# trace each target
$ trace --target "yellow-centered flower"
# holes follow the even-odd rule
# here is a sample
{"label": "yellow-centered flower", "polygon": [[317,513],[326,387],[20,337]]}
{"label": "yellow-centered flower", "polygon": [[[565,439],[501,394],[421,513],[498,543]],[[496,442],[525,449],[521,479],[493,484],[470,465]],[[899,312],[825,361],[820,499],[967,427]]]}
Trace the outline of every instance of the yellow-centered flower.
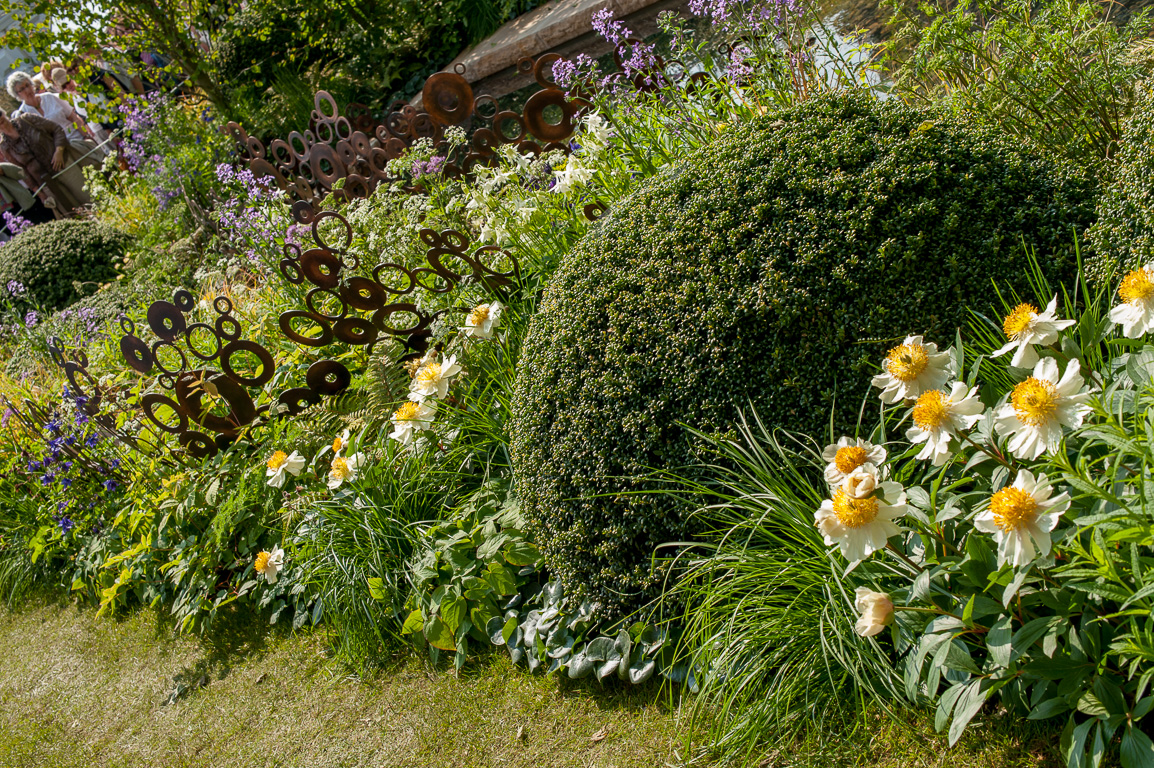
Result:
{"label": "yellow-centered flower", "polygon": [[987,508],[978,514],[974,523],[976,529],[994,536],[998,544],[998,565],[1009,563],[1015,567],[1022,567],[1030,564],[1039,554],[1045,556],[1049,554],[1052,544],[1051,532],[1055,529],[1061,515],[1069,508],[1070,498],[1065,492],[1054,497],[1047,477],[1043,473],[1036,477],[1028,470],[1021,470],[1010,486],[1001,489],[992,495]]}

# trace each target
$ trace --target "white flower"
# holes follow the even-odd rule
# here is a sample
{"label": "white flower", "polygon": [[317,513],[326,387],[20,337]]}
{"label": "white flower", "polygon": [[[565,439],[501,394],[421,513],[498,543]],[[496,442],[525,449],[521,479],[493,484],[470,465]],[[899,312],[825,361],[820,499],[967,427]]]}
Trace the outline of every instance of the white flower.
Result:
{"label": "white flower", "polygon": [[585,184],[593,177],[593,171],[583,166],[577,156],[571,154],[566,161],[565,169],[555,171],[555,184],[552,191],[557,194],[566,194],[575,187]]}
{"label": "white flower", "polygon": [[950,439],[971,428],[980,420],[984,407],[978,397],[978,388],[969,389],[963,382],[954,382],[948,394],[940,390],[929,390],[920,395],[913,409],[912,415],[914,426],[907,430],[906,437],[912,444],[925,443],[916,458],[920,460],[931,459],[934,465],[944,464],[951,454],[949,449]]}
{"label": "white flower", "polygon": [[888,594],[874,591],[865,587],[858,587],[855,591],[855,608],[861,615],[855,625],[855,632],[863,637],[872,637],[882,632],[885,627],[892,622],[894,615],[894,606]]}
{"label": "white flower", "polygon": [[334,454],[340,454],[349,444],[350,430],[346,429],[337,437],[333,439],[332,450]]}
{"label": "white flower", "polygon": [[873,377],[871,384],[882,389],[880,397],[884,403],[890,404],[903,400],[916,399],[924,390],[941,388],[954,374],[954,363],[950,352],[938,353],[936,343],[923,343],[921,335],[906,337],[902,344],[890,350],[883,363],[884,374]]}
{"label": "white flower", "polygon": [[327,484],[330,489],[337,489],[342,483],[356,480],[359,468],[363,465],[364,458],[362,453],[354,453],[346,457],[336,456],[332,459]]}
{"label": "white flower", "polygon": [[283,569],[284,563],[284,551],[278,546],[274,546],[271,552],[265,551],[261,551],[257,556],[254,563],[254,568],[258,575],[263,576],[269,584],[276,584],[278,573]]}
{"label": "white flower", "polygon": [[1118,290],[1119,295],[1124,302],[1112,308],[1108,317],[1112,322],[1122,325],[1124,337],[1130,338],[1138,338],[1154,329],[1154,265],[1147,265],[1126,274]]}
{"label": "white flower", "polygon": [[272,487],[282,488],[286,480],[286,472],[295,476],[299,476],[306,463],[305,459],[299,452],[295,451],[290,455],[277,449],[266,462],[266,470],[267,484]]}
{"label": "white flower", "polygon": [[406,402],[393,414],[392,421],[395,428],[389,437],[400,442],[407,447],[412,447],[415,432],[426,430],[431,428],[436,411],[436,402],[431,400],[421,403],[410,401]]}
{"label": "white flower", "polygon": [[1057,341],[1060,331],[1074,324],[1074,320],[1056,320],[1056,314],[1056,294],[1044,311],[1039,314],[1036,307],[1027,303],[1018,304],[1004,319],[1003,330],[1009,342],[994,353],[994,358],[1014,349],[1011,366],[1027,368],[1033,366],[1039,358],[1032,345],[1050,345]]}
{"label": "white flower", "polygon": [[990,499],[989,507],[975,518],[975,527],[980,531],[993,534],[998,544],[998,560],[1000,566],[1008,562],[1017,567],[1028,565],[1038,555],[1047,556],[1051,549],[1051,533],[1057,525],[1059,517],[1070,507],[1070,497],[1064,492],[1051,498],[1052,489],[1045,474],[1041,474],[1036,478],[1028,470],[1020,470],[1012,485],[997,491]]}
{"label": "white flower", "polygon": [[871,463],[866,463],[846,474],[839,487],[852,499],[862,499],[871,496],[875,491],[881,481],[878,467]]}
{"label": "white flower", "polygon": [[886,448],[866,441],[842,436],[836,444],[827,446],[823,451],[822,458],[827,464],[824,473],[825,480],[832,485],[840,485],[847,474],[866,463],[879,466],[886,460]]}
{"label": "white flower", "polygon": [[583,119],[583,124],[587,141],[591,141],[602,147],[607,146],[611,135],[609,124],[601,115],[595,112],[591,112]]}
{"label": "white flower", "polygon": [[440,362],[430,361],[419,367],[410,385],[410,398],[417,402],[423,402],[429,399],[444,399],[447,395],[452,378],[461,372],[461,367],[456,361],[454,356],[449,356]]}
{"label": "white flower", "polygon": [[1061,444],[1063,426],[1075,429],[1080,426],[1084,417],[1091,409],[1085,402],[1090,396],[1090,390],[1084,390],[1078,360],[1071,360],[1064,375],[1059,379],[1058,363],[1050,357],[1037,362],[1032,376],[1015,386],[1010,395],[1010,400],[995,413],[995,427],[999,433],[1010,438],[1007,447],[1014,456],[1021,459],[1034,460],[1046,452],[1056,452]]}
{"label": "white flower", "polygon": [[481,339],[492,339],[493,333],[499,325],[502,312],[504,308],[499,302],[495,301],[489,304],[481,304],[475,307],[470,313],[463,328],[467,335]]}
{"label": "white flower", "polygon": [[825,500],[815,513],[815,523],[827,545],[838,544],[844,557],[851,562],[860,561],[885,546],[889,538],[898,534],[901,529],[892,521],[906,513],[906,497],[901,485],[897,482],[885,481],[877,484],[878,493],[864,498],[853,498],[840,486],[834,493],[833,498]]}

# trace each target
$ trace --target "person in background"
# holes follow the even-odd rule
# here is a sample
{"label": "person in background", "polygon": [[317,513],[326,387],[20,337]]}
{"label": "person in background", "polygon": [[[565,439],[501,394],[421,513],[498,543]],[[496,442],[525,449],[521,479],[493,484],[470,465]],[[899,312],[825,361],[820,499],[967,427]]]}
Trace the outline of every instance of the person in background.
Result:
{"label": "person in background", "polygon": [[57,211],[66,216],[91,203],[91,198],[84,189],[84,181],[76,153],[69,141],[64,130],[59,124],[33,114],[21,113],[13,120],[0,111],[0,148],[10,160],[22,168],[32,186],[38,188],[45,184],[57,204]]}
{"label": "person in background", "polygon": [[51,73],[52,81],[57,88],[60,98],[70,104],[88,128],[89,135],[96,141],[101,156],[107,155],[110,148],[108,133],[100,123],[89,118],[87,106],[90,102],[97,104],[102,103],[102,98],[98,100],[81,93],[74,80],[64,68],[56,68]]}
{"label": "person in background", "polygon": [[54,213],[21,182],[27,177],[22,167],[9,161],[5,154],[0,150],[0,217],[5,213],[10,213],[34,224],[44,223],[55,219]]}
{"label": "person in background", "polygon": [[56,94],[36,92],[32,79],[25,73],[17,71],[11,74],[7,81],[7,91],[22,102],[19,112],[33,115],[50,120],[63,128],[69,141],[81,156],[96,151],[97,145],[87,126],[73,106]]}

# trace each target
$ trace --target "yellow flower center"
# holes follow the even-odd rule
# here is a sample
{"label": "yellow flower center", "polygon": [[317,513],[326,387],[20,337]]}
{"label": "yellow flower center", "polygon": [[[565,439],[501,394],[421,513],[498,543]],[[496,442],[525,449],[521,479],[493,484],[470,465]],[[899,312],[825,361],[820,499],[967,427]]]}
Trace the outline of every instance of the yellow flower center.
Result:
{"label": "yellow flower center", "polygon": [[347,458],[342,457],[337,457],[332,460],[329,476],[334,479],[345,480],[349,479],[352,475],[352,470],[349,466]]}
{"label": "yellow flower center", "polygon": [[1003,325],[1003,331],[1008,338],[1013,339],[1026,330],[1038,313],[1037,308],[1030,304],[1026,303],[1018,304],[1005,318]]}
{"label": "yellow flower center", "polygon": [[844,474],[847,474],[867,462],[867,452],[864,448],[857,446],[847,446],[838,449],[834,458],[834,463],[838,470]]}
{"label": "yellow flower center", "polygon": [[928,367],[928,356],[924,347],[919,344],[904,344],[890,350],[885,361],[885,366],[890,375],[904,383],[912,382]]}
{"label": "yellow flower center", "polygon": [[283,451],[278,450],[267,460],[266,464],[269,469],[276,471],[288,461],[288,455]]}
{"label": "yellow flower center", "polygon": [[416,377],[418,381],[424,384],[435,383],[440,379],[442,369],[440,363],[431,362],[421,368]]}
{"label": "yellow flower center", "polygon": [[918,399],[913,410],[913,418],[915,425],[923,430],[932,432],[940,429],[948,420],[950,401],[949,397],[939,390],[931,390],[922,394]]}
{"label": "yellow flower center", "polygon": [[479,326],[489,317],[490,311],[490,305],[486,304],[481,304],[473,309],[469,316],[468,321],[471,326]]}
{"label": "yellow flower center", "polygon": [[1030,426],[1037,426],[1051,419],[1055,414],[1059,396],[1056,386],[1048,381],[1031,377],[1016,385],[1011,395],[1012,406],[1020,422]]}
{"label": "yellow flower center", "polygon": [[1130,271],[1124,278],[1118,291],[1121,298],[1129,303],[1136,303],[1145,299],[1154,293],[1154,282],[1146,268]]}
{"label": "yellow flower center", "polygon": [[344,442],[341,436],[337,436],[334,440],[332,444],[332,449],[334,453],[336,453],[342,450],[344,446]]}
{"label": "yellow flower center", "polygon": [[845,527],[853,529],[859,528],[872,522],[878,516],[879,506],[877,500],[873,496],[856,500],[850,496],[842,489],[838,489],[833,498],[833,509],[838,519]]}
{"label": "yellow flower center", "polygon": [[1006,487],[994,494],[991,500],[990,508],[994,518],[995,525],[1006,534],[1018,530],[1033,522],[1038,506],[1037,501],[1028,493],[1021,489],[1013,487]]}
{"label": "yellow flower center", "polygon": [[398,422],[403,421],[409,421],[415,419],[419,412],[419,404],[413,401],[408,401],[397,409],[393,415],[393,420]]}
{"label": "yellow flower center", "polygon": [[267,569],[272,554],[266,551],[261,551],[256,558],[254,566],[257,573],[262,575]]}

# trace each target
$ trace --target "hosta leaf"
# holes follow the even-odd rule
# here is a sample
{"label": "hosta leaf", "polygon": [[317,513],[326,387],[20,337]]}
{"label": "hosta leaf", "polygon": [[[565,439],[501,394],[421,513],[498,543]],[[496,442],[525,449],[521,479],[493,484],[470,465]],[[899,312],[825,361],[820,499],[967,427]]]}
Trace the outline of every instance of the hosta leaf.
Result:
{"label": "hosta leaf", "polygon": [[453,633],[440,618],[435,617],[424,625],[424,635],[429,644],[436,648],[441,650],[452,651],[456,650]]}

